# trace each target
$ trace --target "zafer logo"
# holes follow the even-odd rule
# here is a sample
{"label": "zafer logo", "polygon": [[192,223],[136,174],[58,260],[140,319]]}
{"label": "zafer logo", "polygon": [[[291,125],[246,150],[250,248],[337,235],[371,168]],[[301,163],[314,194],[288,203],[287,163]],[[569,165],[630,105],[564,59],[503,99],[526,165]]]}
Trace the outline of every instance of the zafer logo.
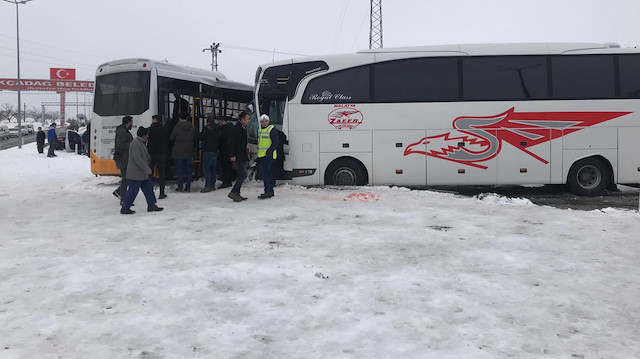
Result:
{"label": "zafer logo", "polygon": [[328,117],[328,122],[337,129],[341,129],[345,128],[352,129],[363,123],[363,114],[358,110],[352,107],[338,107],[331,112]]}

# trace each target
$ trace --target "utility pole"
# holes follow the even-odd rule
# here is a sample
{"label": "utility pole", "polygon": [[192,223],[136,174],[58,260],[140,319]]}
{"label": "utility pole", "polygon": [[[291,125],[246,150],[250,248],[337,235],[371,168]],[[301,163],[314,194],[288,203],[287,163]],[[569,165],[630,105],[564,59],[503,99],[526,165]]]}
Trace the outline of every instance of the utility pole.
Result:
{"label": "utility pole", "polygon": [[18,148],[21,149],[22,147],[21,112],[21,98],[20,59],[20,53],[19,42],[20,44],[19,35],[19,4],[25,4],[31,0],[20,0],[22,1],[14,0],[3,0],[4,2],[15,4],[16,8],[16,17],[17,51],[17,89],[18,97],[17,116],[19,137],[19,141]]}
{"label": "utility pole", "polygon": [[217,71],[218,69],[218,53],[219,53],[223,52],[219,49],[220,43],[211,43],[210,48],[206,48],[202,50],[203,52],[207,51],[211,51],[212,59],[212,64],[211,62],[212,70],[213,71]]}
{"label": "utility pole", "polygon": [[383,39],[382,16],[382,0],[371,0],[370,25],[369,49],[374,49],[383,48]]}

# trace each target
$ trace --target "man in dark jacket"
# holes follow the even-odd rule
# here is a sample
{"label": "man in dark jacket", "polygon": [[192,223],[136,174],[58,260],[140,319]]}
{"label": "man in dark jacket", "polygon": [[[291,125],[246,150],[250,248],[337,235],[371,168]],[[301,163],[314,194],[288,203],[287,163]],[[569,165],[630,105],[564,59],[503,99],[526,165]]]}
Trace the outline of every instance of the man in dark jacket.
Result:
{"label": "man in dark jacket", "polygon": [[122,207],[120,211],[121,214],[132,214],[136,212],[130,209],[140,189],[142,189],[148,205],[147,212],[161,211],[164,209],[157,206],[155,196],[153,190],[153,185],[150,179],[152,171],[149,165],[150,159],[150,155],[147,149],[146,143],[148,139],[148,130],[144,127],[139,127],[137,131],[137,137],[130,144],[128,152],[128,161],[126,173],[129,184],[126,194],[124,195]]}
{"label": "man in dark jacket", "polygon": [[173,94],[175,99],[173,103],[174,105],[172,114],[172,118],[174,119],[178,119],[180,114],[185,114],[188,116],[191,112],[189,104],[189,103],[190,102],[183,98],[179,92],[174,92]]}
{"label": "man in dark jacket", "polygon": [[49,146],[48,153],[47,157],[56,157],[55,153],[54,152],[57,146],[57,136],[55,128],[56,128],[56,123],[54,122],[55,123],[51,123],[50,128],[47,133],[47,137]]}
{"label": "man in dark jacket", "polygon": [[279,179],[283,180],[287,179],[286,174],[284,170],[284,163],[285,159],[284,146],[285,144],[289,144],[287,138],[283,131],[277,130],[278,134],[279,142],[277,150],[277,157],[274,161],[272,166],[272,170],[274,181]]}
{"label": "man in dark jacket", "polygon": [[247,176],[247,170],[246,165],[248,161],[247,146],[247,126],[250,120],[250,114],[244,111],[238,116],[238,125],[234,127],[228,146],[229,150],[230,160],[237,173],[236,180],[232,190],[228,195],[234,202],[238,202],[248,199],[241,196],[241,187],[243,182]]}
{"label": "man in dark jacket", "polygon": [[166,156],[168,149],[168,136],[166,131],[160,120],[159,114],[152,116],[152,123],[148,130],[149,134],[148,135],[147,147],[150,155],[150,167],[152,170],[157,166],[159,190],[159,199],[166,198],[165,189],[166,167]]}
{"label": "man in dark jacket", "polygon": [[126,173],[127,169],[129,150],[129,146],[133,139],[133,137],[129,130],[132,128],[133,122],[133,118],[130,116],[124,116],[122,119],[122,124],[116,128],[115,140],[114,159],[116,163],[116,167],[121,171],[121,182],[119,188],[113,192],[113,195],[120,199],[121,204],[128,185]]}
{"label": "man in dark jacket", "polygon": [[220,131],[221,135],[219,145],[219,159],[221,172],[221,176],[222,183],[219,188],[224,188],[231,187],[234,176],[229,154],[228,143],[233,131],[234,125],[228,122],[228,120],[225,116],[220,119]]}
{"label": "man in dark jacket", "polygon": [[205,178],[205,187],[200,191],[204,193],[216,190],[215,185],[217,177],[217,167],[218,153],[220,138],[220,126],[214,122],[214,118],[209,118],[208,123],[199,135],[199,139],[202,143],[202,159],[203,167],[202,167]]}
{"label": "man in dark jacket", "polygon": [[[174,128],[170,136],[170,140],[174,141],[172,151],[172,157],[175,161],[177,177],[177,192],[190,192],[190,188],[192,176],[192,171],[191,162],[195,145],[196,131],[193,125],[187,121],[187,115],[183,113],[179,115],[179,121]],[[183,177],[186,170],[186,182],[184,182]]]}
{"label": "man in dark jacket", "polygon": [[42,127],[38,127],[36,142],[37,142],[37,147],[38,153],[42,154],[43,152],[44,144],[46,137],[46,136],[43,130],[42,132]]}

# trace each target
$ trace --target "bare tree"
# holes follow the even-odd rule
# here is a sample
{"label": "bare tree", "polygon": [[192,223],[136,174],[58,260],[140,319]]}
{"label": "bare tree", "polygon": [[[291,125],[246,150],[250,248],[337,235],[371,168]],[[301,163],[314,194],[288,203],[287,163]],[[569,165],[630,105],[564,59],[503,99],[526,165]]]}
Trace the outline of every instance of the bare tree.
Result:
{"label": "bare tree", "polygon": [[77,131],[79,129],[79,125],[78,120],[70,118],[69,118],[66,124],[66,128]]}
{"label": "bare tree", "polygon": [[10,104],[5,103],[0,106],[0,120],[8,120],[10,123],[14,118],[17,122],[17,112],[11,104]]}

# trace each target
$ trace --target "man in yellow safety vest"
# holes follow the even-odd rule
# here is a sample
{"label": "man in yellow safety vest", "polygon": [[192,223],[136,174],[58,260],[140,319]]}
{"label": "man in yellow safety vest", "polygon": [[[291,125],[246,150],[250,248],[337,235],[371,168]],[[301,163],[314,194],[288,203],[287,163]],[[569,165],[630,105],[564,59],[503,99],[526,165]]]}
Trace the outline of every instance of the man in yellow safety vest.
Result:
{"label": "man in yellow safety vest", "polygon": [[265,114],[260,116],[260,122],[261,128],[258,137],[258,153],[257,153],[260,169],[260,173],[264,183],[264,193],[257,198],[262,199],[267,199],[274,196],[274,179],[271,170],[272,164],[278,155],[276,150],[279,144],[278,130],[274,128],[274,126],[269,124],[270,120],[269,116]]}

